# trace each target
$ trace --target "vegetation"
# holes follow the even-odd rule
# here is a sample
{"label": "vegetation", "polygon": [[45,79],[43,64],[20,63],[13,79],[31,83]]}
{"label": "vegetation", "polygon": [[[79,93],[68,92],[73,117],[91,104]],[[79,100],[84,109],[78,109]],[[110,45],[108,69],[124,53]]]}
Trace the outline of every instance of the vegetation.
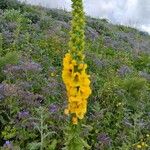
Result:
{"label": "vegetation", "polygon": [[[36,150],[40,149],[51,150],[59,150],[63,149],[66,141],[66,136],[69,140],[68,130],[71,132],[68,124],[70,120],[68,116],[64,115],[64,110],[67,105],[67,100],[66,91],[61,76],[63,67],[62,62],[65,55],[68,51],[68,46],[71,16],[69,13],[61,10],[52,10],[36,6],[32,6],[21,3],[15,0],[5,0],[0,2],[0,82],[0,148],[3,150]],[[112,25],[106,20],[101,20],[87,17],[86,29],[85,62],[88,66],[88,71],[90,75],[92,94],[89,99],[87,113],[82,122],[80,129],[80,136],[87,141],[85,149],[98,150],[135,150],[139,149],[146,150],[150,149],[150,52],[150,36],[146,33],[127,27]]]}

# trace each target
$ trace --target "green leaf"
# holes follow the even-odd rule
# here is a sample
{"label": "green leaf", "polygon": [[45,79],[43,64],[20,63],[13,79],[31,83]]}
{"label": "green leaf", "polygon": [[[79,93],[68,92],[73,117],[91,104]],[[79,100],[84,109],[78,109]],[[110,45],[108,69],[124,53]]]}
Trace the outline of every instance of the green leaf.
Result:
{"label": "green leaf", "polygon": [[38,150],[36,149],[40,148],[41,144],[39,141],[39,143],[35,142],[33,142],[29,144],[28,147],[30,150]]}
{"label": "green leaf", "polygon": [[55,150],[55,149],[57,145],[57,141],[58,140],[54,139],[51,144],[51,145],[48,146],[49,150]]}

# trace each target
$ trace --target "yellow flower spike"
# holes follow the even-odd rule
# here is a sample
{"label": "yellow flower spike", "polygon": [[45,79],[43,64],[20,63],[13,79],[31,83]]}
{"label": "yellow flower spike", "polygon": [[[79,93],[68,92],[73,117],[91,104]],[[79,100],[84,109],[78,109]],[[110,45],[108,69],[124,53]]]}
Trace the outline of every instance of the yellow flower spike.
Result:
{"label": "yellow flower spike", "polygon": [[68,106],[66,110],[65,109],[65,114],[69,114],[72,118],[72,123],[76,125],[78,123],[78,119],[83,119],[85,114],[87,110],[87,100],[91,93],[90,82],[89,78],[90,76],[86,74],[87,64],[84,63],[84,57],[85,57],[83,53],[85,46],[85,30],[84,32],[85,24],[85,19],[83,9],[83,5],[82,0],[72,0],[72,9],[73,7],[72,14],[73,18],[71,22],[70,40],[69,43],[69,51],[65,56],[63,60],[63,66],[62,77],[66,87],[68,99]]}

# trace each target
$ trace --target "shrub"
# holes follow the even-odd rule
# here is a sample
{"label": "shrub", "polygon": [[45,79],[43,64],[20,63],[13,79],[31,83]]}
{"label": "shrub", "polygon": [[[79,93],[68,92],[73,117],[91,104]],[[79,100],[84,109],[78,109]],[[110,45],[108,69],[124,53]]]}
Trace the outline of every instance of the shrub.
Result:
{"label": "shrub", "polygon": [[20,2],[17,0],[1,0],[0,3],[0,9],[18,9],[22,6]]}

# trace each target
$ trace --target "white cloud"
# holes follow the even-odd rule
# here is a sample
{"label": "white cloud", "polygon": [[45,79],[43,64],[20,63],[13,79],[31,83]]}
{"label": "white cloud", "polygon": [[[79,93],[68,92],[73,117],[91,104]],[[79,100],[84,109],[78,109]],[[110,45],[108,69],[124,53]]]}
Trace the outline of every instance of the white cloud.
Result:
{"label": "white cloud", "polygon": [[[84,3],[86,14],[94,17],[101,18],[107,18],[113,22],[113,23],[117,23],[121,24],[128,25],[139,28],[146,31],[150,33],[149,29],[150,23],[150,0],[84,0]],[[47,7],[54,8],[61,8],[69,10],[71,9],[71,0],[26,0],[28,2],[32,4],[39,4]],[[23,1],[25,1],[24,0],[20,0]]]}
{"label": "white cloud", "polygon": [[146,31],[150,33],[150,25],[144,26],[146,25],[142,25],[141,28],[143,31]]}

